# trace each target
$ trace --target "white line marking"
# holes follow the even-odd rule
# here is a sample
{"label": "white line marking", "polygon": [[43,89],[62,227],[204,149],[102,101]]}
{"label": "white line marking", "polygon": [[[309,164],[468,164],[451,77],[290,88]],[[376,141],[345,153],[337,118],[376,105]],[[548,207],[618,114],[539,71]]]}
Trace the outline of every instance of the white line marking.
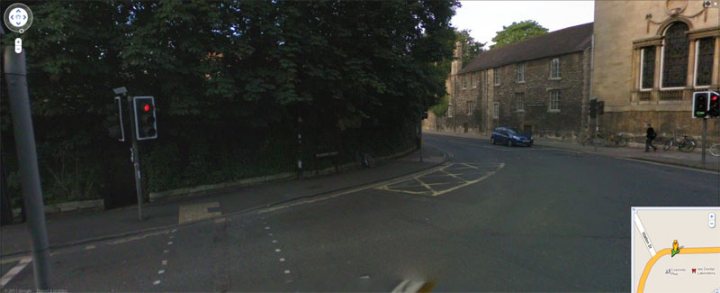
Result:
{"label": "white line marking", "polygon": [[281,249],[277,248],[279,249],[275,249],[276,254],[277,253],[281,252]]}
{"label": "white line marking", "polygon": [[173,229],[172,228],[171,233],[175,233],[177,230],[178,229]]}
{"label": "white line marking", "polygon": [[0,279],[0,287],[4,287],[6,285],[18,274],[32,261],[32,257],[28,256],[21,259],[18,264],[11,269],[1,278]]}
{"label": "white line marking", "polygon": [[289,270],[285,270],[284,272],[285,274],[289,274],[292,272]]}
{"label": "white line marking", "polygon": [[173,244],[173,241],[170,241],[166,244],[171,245]]}
{"label": "white line marking", "polygon": [[164,271],[166,270],[162,269],[158,271],[158,274],[163,274],[166,272]]}
{"label": "white line marking", "polygon": [[415,178],[413,178],[425,188],[434,193],[436,192],[432,187],[428,185],[417,177]]}
{"label": "white line marking", "polygon": [[648,234],[647,234],[643,225],[636,211],[633,215],[633,220],[635,224],[635,225],[644,241],[652,258],[656,255],[656,252]]}
{"label": "white line marking", "polygon": [[270,230],[270,228],[271,227],[267,226],[266,225],[265,230]]}
{"label": "white line marking", "polygon": [[277,243],[279,241],[275,240],[272,240],[272,243]]}
{"label": "white line marking", "polygon": [[166,266],[168,262],[167,260],[162,260],[161,264],[164,266]]}
{"label": "white line marking", "polygon": [[462,163],[462,165],[464,165],[470,168],[474,169],[478,169],[478,168],[477,166],[473,166],[469,164],[465,163]]}
{"label": "white line marking", "polygon": [[280,263],[281,262],[285,262],[285,258],[279,258]]}
{"label": "white line marking", "polygon": [[87,245],[85,248],[85,250],[91,250],[96,248],[96,246],[94,245]]}
{"label": "white line marking", "polygon": [[157,280],[153,282],[153,285],[158,285],[162,282],[159,280]]}
{"label": "white line marking", "polygon": [[169,254],[169,250],[164,250],[163,253],[167,254],[168,252]]}

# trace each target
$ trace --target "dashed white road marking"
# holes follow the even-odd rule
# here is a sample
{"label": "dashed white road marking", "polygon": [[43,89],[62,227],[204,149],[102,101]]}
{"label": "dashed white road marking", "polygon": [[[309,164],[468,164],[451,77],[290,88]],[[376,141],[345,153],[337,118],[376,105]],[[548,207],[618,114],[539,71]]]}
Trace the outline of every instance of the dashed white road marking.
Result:
{"label": "dashed white road marking", "polygon": [[289,274],[292,272],[289,270],[285,270],[284,272],[285,274]]}
{"label": "dashed white road marking", "polygon": [[21,259],[20,260],[18,264],[11,269],[1,278],[0,279],[0,287],[4,287],[7,284],[18,274],[32,261],[32,257],[28,256]]}
{"label": "dashed white road marking", "polygon": [[169,253],[169,249],[168,251],[167,249],[162,252],[166,254]]}
{"label": "dashed white road marking", "polygon": [[270,228],[271,227],[267,226],[266,225],[265,230],[270,230]]}
{"label": "dashed white road marking", "polygon": [[91,250],[96,248],[96,246],[94,245],[88,245],[83,249],[87,250]]}
{"label": "dashed white road marking", "polygon": [[153,285],[158,285],[162,282],[159,280],[155,280],[153,283]]}
{"label": "dashed white road marking", "polygon": [[276,254],[277,253],[281,252],[281,249],[277,248],[279,249],[275,249]]}
{"label": "dashed white road marking", "polygon": [[163,274],[166,272],[164,271],[166,270],[162,269],[158,271],[158,274]]}
{"label": "dashed white road marking", "polygon": [[272,243],[277,243],[277,240],[272,240]]}
{"label": "dashed white road marking", "polygon": [[178,229],[173,229],[172,228],[171,233],[175,233],[177,230]]}
{"label": "dashed white road marking", "polygon": [[281,262],[285,262],[285,258],[279,258],[280,263]]}
{"label": "dashed white road marking", "polygon": [[166,266],[168,262],[167,260],[162,260],[161,264],[164,266]]}
{"label": "dashed white road marking", "polygon": [[174,242],[170,241],[166,244],[171,245],[173,245],[173,243]]}

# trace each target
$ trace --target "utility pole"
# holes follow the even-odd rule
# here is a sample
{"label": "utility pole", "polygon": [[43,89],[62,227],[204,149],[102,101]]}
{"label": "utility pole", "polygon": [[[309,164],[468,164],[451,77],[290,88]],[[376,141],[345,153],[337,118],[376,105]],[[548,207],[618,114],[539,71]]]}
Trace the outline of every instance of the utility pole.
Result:
{"label": "utility pole", "polygon": [[[17,46],[5,46],[4,51],[4,70],[7,82],[11,114],[14,129],[24,203],[26,208],[28,229],[31,236],[35,285],[37,290],[49,290],[49,247],[47,235],[44,207],[37,160],[37,156],[28,90],[27,84],[25,54],[24,50],[18,50]],[[4,31],[0,31],[0,35],[4,35]]]}
{"label": "utility pole", "polygon": [[129,111],[134,118],[129,120],[131,120],[131,137],[132,135],[131,157],[134,169],[134,174],[136,189],[136,193],[138,205],[138,219],[143,221],[143,216],[142,209],[143,203],[142,184],[141,169],[139,151],[139,147],[137,137],[137,129],[136,125],[137,121],[136,113],[134,113],[133,98],[125,93],[128,103]]}

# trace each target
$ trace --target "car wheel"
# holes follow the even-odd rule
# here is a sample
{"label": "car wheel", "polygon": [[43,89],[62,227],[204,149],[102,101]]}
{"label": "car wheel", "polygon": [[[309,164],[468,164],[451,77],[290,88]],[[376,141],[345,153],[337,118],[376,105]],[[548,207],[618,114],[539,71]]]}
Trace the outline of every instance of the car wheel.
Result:
{"label": "car wheel", "polygon": [[509,140],[508,139],[507,144],[508,147],[512,147],[513,145],[511,140]]}

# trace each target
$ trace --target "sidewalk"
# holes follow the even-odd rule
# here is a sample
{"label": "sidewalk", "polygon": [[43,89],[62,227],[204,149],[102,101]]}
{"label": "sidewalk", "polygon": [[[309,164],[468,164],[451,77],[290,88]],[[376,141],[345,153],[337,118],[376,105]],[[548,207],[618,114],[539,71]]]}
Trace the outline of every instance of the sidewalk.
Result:
{"label": "sidewalk", "polygon": [[[198,206],[202,209],[200,213],[217,215],[218,211],[222,215],[242,213],[292,201],[370,184],[414,173],[439,165],[447,160],[446,155],[436,148],[425,147],[423,151],[423,163],[419,162],[419,151],[400,158],[379,163],[376,167],[365,169],[358,169],[310,179],[283,181],[254,186],[238,188],[231,191],[227,190],[210,195],[169,199],[143,205],[144,221],[138,220],[137,207],[133,206],[105,211],[80,212],[47,216],[47,228],[50,247],[54,249],[96,241],[134,235],[139,233],[165,229],[177,225],[197,212]],[[26,223],[0,227],[0,257],[21,255],[29,253],[31,245]]]}
{"label": "sidewalk", "polygon": [[[698,150],[688,153],[681,152],[676,149],[667,151],[662,151],[662,145],[658,146],[658,151],[654,152],[644,152],[644,146],[626,147],[620,147],[616,148],[610,147],[603,147],[583,146],[575,142],[544,138],[534,138],[536,145],[541,146],[571,150],[581,152],[610,156],[620,158],[647,161],[708,170],[720,172],[720,157],[715,157],[706,151],[706,163],[703,168],[701,157],[701,152]],[[444,132],[430,131],[426,130],[425,133],[430,134],[442,135],[489,140],[489,137],[476,133],[466,133]]]}

